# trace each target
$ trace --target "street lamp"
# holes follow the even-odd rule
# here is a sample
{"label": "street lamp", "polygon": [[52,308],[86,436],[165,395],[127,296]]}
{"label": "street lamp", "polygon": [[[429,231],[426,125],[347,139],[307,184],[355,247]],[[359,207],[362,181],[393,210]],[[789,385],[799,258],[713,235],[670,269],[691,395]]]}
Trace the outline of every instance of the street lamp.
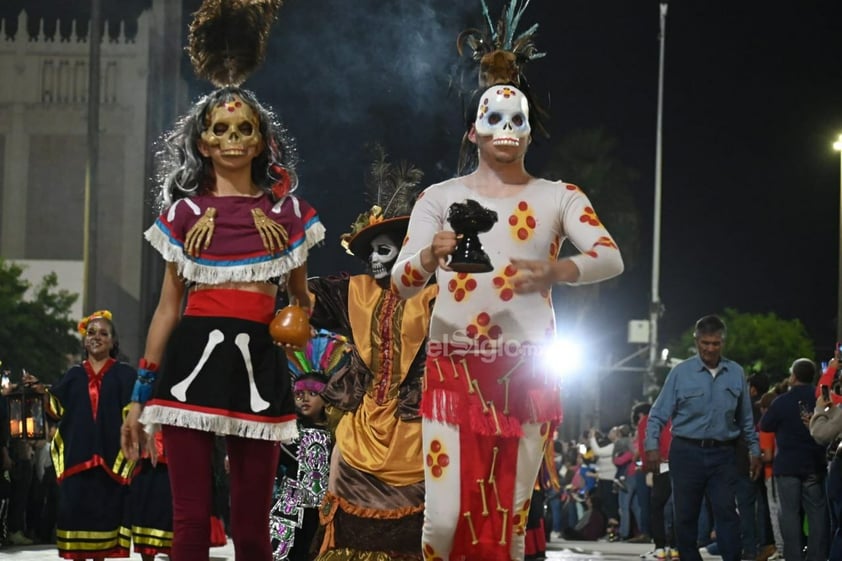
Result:
{"label": "street lamp", "polygon": [[658,322],[662,309],[659,292],[662,189],[662,139],[663,117],[664,79],[666,24],[668,5],[667,0],[660,0],[659,58],[655,160],[655,181],[653,227],[653,249],[651,283],[651,299],[649,309],[649,358],[643,386],[644,396],[648,394],[650,388],[654,382],[657,359],[658,331]]}
{"label": "street lamp", "polygon": [[840,134],[837,140],[833,145],[834,150],[840,151],[840,211],[839,234],[839,248],[838,267],[839,269],[837,303],[837,342],[842,341],[842,134]]}

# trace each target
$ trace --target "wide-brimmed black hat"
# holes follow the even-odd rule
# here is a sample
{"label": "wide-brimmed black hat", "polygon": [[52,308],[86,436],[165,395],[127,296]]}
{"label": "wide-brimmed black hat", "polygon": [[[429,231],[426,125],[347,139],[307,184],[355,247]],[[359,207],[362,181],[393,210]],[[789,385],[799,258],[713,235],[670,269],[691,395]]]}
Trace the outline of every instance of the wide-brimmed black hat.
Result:
{"label": "wide-brimmed black hat", "polygon": [[380,234],[387,234],[392,236],[400,243],[406,233],[410,216],[404,215],[386,218],[380,206],[374,205],[370,210],[359,215],[357,219],[352,225],[352,231],[342,235],[342,245],[348,253],[366,261],[371,251],[370,242]]}

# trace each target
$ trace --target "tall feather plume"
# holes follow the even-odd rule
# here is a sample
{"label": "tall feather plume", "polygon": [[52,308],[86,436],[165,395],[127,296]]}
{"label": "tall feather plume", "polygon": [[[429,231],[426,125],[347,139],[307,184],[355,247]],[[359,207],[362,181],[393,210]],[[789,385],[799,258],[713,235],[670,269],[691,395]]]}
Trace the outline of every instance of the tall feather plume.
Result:
{"label": "tall feather plume", "polygon": [[415,200],[417,186],[423,177],[423,172],[412,164],[403,160],[397,163],[390,162],[383,146],[379,144],[373,145],[374,159],[369,169],[369,175],[366,180],[366,184],[372,204],[381,207],[383,216],[387,218],[406,215],[410,213]]}
{"label": "tall feather plume", "polygon": [[265,56],[269,34],[283,0],[204,0],[194,16],[189,28],[187,51],[197,76],[208,80],[217,87],[241,85],[261,63]]}
{"label": "tall feather plume", "polygon": [[539,52],[533,41],[538,29],[537,23],[516,37],[517,28],[530,0],[509,0],[496,24],[491,19],[486,1],[481,0],[483,15],[489,28],[483,31],[473,28],[464,30],[457,38],[457,51],[461,57],[465,46],[471,49],[471,58],[479,64],[479,87],[483,89],[501,83],[512,83],[520,86],[525,80],[523,73],[523,66],[530,61],[543,57],[547,53]]}

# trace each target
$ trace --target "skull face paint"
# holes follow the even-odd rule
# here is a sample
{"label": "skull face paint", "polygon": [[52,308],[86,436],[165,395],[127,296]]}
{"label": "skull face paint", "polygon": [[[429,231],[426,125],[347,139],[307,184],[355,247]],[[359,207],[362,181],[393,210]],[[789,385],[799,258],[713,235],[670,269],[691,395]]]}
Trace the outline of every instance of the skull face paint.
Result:
{"label": "skull face paint", "polygon": [[240,98],[235,96],[232,100],[223,103],[214,108],[210,114],[206,129],[202,132],[201,137],[208,147],[219,148],[222,156],[240,156],[249,153],[256,155],[260,148],[262,139],[259,127],[259,120],[254,110]]}
{"label": "skull face paint", "polygon": [[491,136],[493,145],[505,145],[518,146],[523,142],[528,141],[531,131],[529,120],[529,105],[527,99],[521,91],[511,86],[503,85],[498,85],[490,88],[483,94],[479,104],[475,124],[475,128],[478,135]]}
{"label": "skull face paint", "polygon": [[389,276],[398,254],[398,245],[388,236],[384,234],[380,234],[371,241],[371,253],[369,257],[369,262],[371,269],[372,276],[377,280],[383,279]]}

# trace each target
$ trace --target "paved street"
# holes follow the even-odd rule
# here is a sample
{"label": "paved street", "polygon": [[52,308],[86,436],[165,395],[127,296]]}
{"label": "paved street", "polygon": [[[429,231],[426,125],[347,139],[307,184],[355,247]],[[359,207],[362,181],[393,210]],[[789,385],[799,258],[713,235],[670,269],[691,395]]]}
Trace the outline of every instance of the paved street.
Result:
{"label": "paved street", "polygon": [[[637,544],[598,542],[568,542],[561,541],[548,544],[549,548],[547,560],[585,561],[589,560],[610,561],[640,561],[639,555],[649,550],[652,546]],[[27,547],[5,547],[0,550],[0,560],[7,561],[45,561],[59,559],[53,546],[31,546]],[[229,542],[225,547],[211,549],[211,561],[234,561],[233,545]],[[133,555],[132,559],[140,559],[140,555]],[[156,559],[166,559],[164,556]]]}

